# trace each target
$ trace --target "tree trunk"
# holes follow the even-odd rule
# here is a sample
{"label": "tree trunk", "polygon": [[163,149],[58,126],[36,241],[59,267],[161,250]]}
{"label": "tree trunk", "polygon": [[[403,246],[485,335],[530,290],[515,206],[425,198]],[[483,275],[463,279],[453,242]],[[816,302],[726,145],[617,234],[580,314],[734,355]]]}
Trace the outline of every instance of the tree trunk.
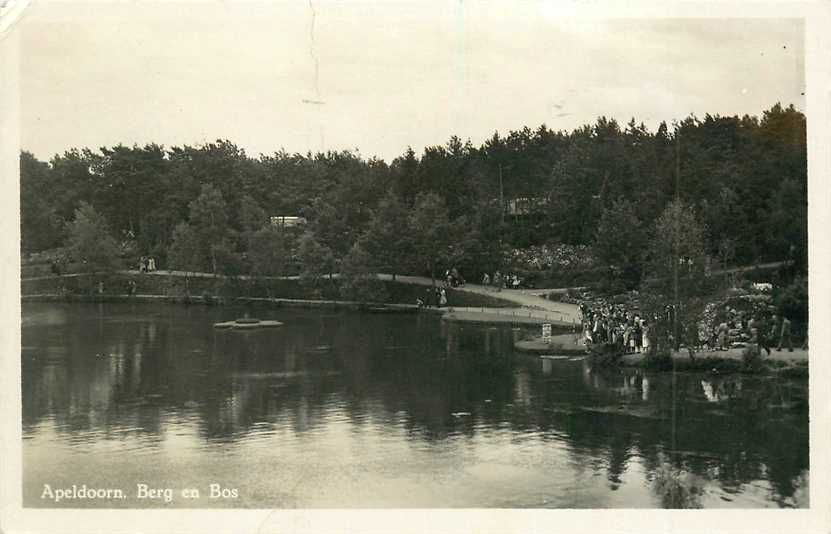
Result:
{"label": "tree trunk", "polygon": [[431,280],[431,284],[434,289],[435,287],[435,261],[434,261],[430,263]]}

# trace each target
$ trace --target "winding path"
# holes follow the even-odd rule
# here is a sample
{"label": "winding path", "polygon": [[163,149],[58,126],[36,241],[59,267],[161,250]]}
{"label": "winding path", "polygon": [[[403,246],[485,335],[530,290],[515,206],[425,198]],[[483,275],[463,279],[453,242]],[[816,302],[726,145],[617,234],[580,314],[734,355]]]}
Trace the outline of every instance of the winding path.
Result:
{"label": "winding path", "polygon": [[[559,321],[567,323],[580,323],[580,317],[579,307],[573,304],[551,301],[525,290],[507,289],[496,291],[492,288],[476,284],[468,284],[464,286],[455,288],[455,290],[501,299],[516,304],[516,308],[490,308],[484,307],[454,308],[454,311],[465,313],[481,313],[494,316],[509,317],[526,317],[536,322],[544,322],[548,320]],[[409,283],[429,286],[433,283],[430,278],[415,276],[406,276],[398,275],[395,280]],[[385,280],[392,280],[391,275],[379,274],[379,278]]]}

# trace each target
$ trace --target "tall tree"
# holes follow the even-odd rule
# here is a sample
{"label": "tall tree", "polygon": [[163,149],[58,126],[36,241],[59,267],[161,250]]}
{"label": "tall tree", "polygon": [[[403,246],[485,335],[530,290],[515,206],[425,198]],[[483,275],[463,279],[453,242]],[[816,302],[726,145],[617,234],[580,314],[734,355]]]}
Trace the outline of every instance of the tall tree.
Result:
{"label": "tall tree", "polygon": [[407,212],[395,194],[390,193],[381,200],[375,212],[367,230],[360,238],[360,251],[370,256],[376,269],[392,274],[394,280],[396,275],[405,272],[409,263],[408,253],[410,249],[410,234],[407,224]]}
{"label": "tall tree", "polygon": [[200,195],[189,205],[190,213],[190,224],[197,237],[200,247],[203,252],[207,251],[206,256],[210,258],[211,272],[218,273],[217,250],[228,248],[227,242],[231,239],[227,213],[227,206],[221,193],[215,188],[209,184],[204,184],[201,189]]}
{"label": "tall tree", "polygon": [[373,257],[364,248],[359,240],[351,249],[341,264],[340,277],[340,294],[344,299],[363,303],[368,302],[383,303],[389,298],[382,281],[378,278]]}
{"label": "tall tree", "polygon": [[252,234],[249,240],[248,255],[251,265],[251,274],[262,276],[282,276],[286,274],[287,260],[289,250],[284,230],[268,223]]}
{"label": "tall tree", "polygon": [[434,193],[422,193],[417,197],[409,219],[410,234],[412,238],[412,253],[414,258],[431,277],[432,282],[435,286],[436,270],[441,261],[447,258],[451,244],[450,229],[451,225],[446,208],[438,195]]}
{"label": "tall tree", "polygon": [[189,204],[190,220],[179,224],[174,231],[171,253],[171,263],[175,268],[198,271],[208,271],[219,274],[224,263],[221,259],[228,260],[227,252],[233,249],[231,243],[233,236],[228,224],[225,201],[219,191],[209,184],[202,185],[201,194]]}
{"label": "tall tree", "polygon": [[325,276],[333,273],[335,265],[335,260],[332,252],[329,248],[318,241],[313,233],[307,232],[301,236],[298,245],[298,257],[300,264],[300,280],[305,286],[319,290]]}
{"label": "tall tree", "polygon": [[162,236],[167,229],[159,218],[156,201],[164,195],[164,180],[168,167],[164,149],[157,144],[150,144],[143,147],[136,146],[128,147],[120,145],[111,148],[101,147],[101,154],[91,158],[90,168],[97,186],[93,195],[93,201],[99,211],[107,217],[116,232],[120,234],[128,232],[135,236],[141,249],[148,251],[162,240]]}
{"label": "tall tree", "polygon": [[59,246],[63,238],[64,222],[57,212],[56,204],[52,198],[51,170],[48,164],[37,160],[31,153],[22,152],[20,156],[20,170],[21,176],[20,185],[21,243],[23,252],[34,252]]}
{"label": "tall tree", "polygon": [[111,235],[106,220],[89,204],[83,202],[75,212],[75,218],[68,226],[68,248],[73,259],[80,264],[82,271],[111,271],[118,267],[119,248],[115,240]]}
{"label": "tall tree", "polygon": [[[710,262],[705,247],[706,231],[690,205],[681,200],[671,201],[656,222],[651,237],[645,277],[641,287],[641,301],[648,315],[666,318],[656,333],[674,337],[676,346],[682,342],[687,342],[689,347],[698,345],[698,328],[707,295],[714,289],[708,275]],[[667,317],[667,309],[672,320]]]}
{"label": "tall tree", "polygon": [[170,249],[168,255],[168,260],[172,268],[192,272],[200,272],[204,271],[210,260],[205,256],[203,248],[198,235],[194,228],[189,224],[185,222],[181,222],[174,228]]}
{"label": "tall tree", "polygon": [[603,212],[598,225],[593,246],[594,253],[598,260],[609,268],[610,277],[608,281],[611,285],[620,280],[629,289],[636,287],[639,283],[642,269],[642,263],[645,253],[644,246],[646,242],[645,231],[636,215],[632,202],[620,199],[615,201]]}

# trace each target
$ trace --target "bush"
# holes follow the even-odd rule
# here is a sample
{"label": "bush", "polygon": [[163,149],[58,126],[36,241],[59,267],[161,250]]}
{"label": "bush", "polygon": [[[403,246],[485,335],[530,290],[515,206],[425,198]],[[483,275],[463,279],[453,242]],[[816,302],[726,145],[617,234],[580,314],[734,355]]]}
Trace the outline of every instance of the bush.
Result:
{"label": "bush", "polygon": [[103,216],[97,213],[91,205],[82,202],[79,208],[75,210],[75,220],[68,225],[68,248],[73,259],[80,264],[82,271],[92,272],[97,271],[111,271],[118,268],[119,249],[114,238],[110,234],[107,222]]}

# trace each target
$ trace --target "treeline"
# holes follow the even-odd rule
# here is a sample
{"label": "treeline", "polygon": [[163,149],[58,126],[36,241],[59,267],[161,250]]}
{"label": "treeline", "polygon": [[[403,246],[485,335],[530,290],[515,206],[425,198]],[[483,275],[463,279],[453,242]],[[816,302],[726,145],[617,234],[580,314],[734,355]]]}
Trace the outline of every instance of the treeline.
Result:
{"label": "treeline", "polygon": [[[336,271],[426,274],[457,265],[469,279],[502,267],[506,249],[556,243],[591,245],[599,258],[635,286],[642,275],[657,221],[676,196],[701,225],[704,252],[724,265],[791,259],[804,268],[807,255],[807,182],[805,116],[796,109],[777,104],[758,117],[689,117],[670,127],[663,123],[652,133],[634,119],[624,126],[605,118],[570,132],[525,128],[502,135],[496,133],[479,147],[453,136],[444,146],[429,146],[418,156],[411,148],[390,163],[351,152],[292,154],[282,151],[253,158],[228,140],[199,146],[165,147],[155,145],[70,150],[44,163],[26,151],[21,154],[21,203],[22,249],[25,254],[66,246],[80,260],[96,254],[99,262],[120,254],[114,246],[133,241],[132,253],[153,256],[164,267],[232,273],[285,274],[298,267],[309,280]],[[286,231],[269,224],[269,216],[301,216],[309,221],[303,233]]]}

